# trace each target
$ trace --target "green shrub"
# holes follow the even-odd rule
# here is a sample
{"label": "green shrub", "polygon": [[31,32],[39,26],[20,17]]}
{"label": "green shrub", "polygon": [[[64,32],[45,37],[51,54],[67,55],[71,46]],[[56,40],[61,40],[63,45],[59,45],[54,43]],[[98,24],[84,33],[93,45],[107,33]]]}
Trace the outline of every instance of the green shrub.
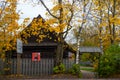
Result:
{"label": "green shrub", "polygon": [[78,77],[81,77],[80,66],[79,64],[74,64],[73,63],[72,68],[70,68],[69,72],[74,75],[78,75]]}
{"label": "green shrub", "polygon": [[3,71],[0,71],[0,75],[4,74]]}
{"label": "green shrub", "polygon": [[100,60],[100,62],[96,70],[98,73],[100,77],[109,77],[110,75],[117,74],[119,73],[120,75],[120,47],[117,45],[113,45],[109,47],[101,57]]}
{"label": "green shrub", "polygon": [[53,72],[57,74],[58,73],[64,73],[66,69],[65,70],[65,65],[61,63],[59,66],[55,66],[53,69]]}

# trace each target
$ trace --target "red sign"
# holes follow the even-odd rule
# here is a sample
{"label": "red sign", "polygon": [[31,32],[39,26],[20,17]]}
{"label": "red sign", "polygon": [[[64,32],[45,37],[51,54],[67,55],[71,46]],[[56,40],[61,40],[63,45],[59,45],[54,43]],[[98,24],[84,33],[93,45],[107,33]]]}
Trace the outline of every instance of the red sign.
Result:
{"label": "red sign", "polygon": [[40,53],[38,52],[33,52],[32,55],[32,61],[40,61]]}

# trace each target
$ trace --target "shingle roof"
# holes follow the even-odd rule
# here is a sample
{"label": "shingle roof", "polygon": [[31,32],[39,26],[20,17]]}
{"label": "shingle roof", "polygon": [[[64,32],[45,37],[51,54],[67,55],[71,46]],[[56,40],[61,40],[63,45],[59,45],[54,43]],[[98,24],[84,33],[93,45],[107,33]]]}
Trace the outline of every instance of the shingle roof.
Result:
{"label": "shingle roof", "polygon": [[80,52],[83,53],[95,53],[96,52],[101,53],[102,52],[100,48],[98,47],[80,47]]}

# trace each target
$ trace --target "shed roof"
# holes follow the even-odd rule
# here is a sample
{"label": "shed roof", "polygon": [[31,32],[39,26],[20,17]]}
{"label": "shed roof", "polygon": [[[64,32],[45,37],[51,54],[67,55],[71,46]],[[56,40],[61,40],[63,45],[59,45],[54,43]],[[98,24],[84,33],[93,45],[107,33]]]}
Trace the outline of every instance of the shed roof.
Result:
{"label": "shed roof", "polygon": [[33,43],[23,44],[23,46],[57,46],[57,43],[44,42],[42,43]]}
{"label": "shed roof", "polygon": [[97,53],[95,52],[101,53],[102,52],[100,48],[98,47],[80,47],[80,53]]}

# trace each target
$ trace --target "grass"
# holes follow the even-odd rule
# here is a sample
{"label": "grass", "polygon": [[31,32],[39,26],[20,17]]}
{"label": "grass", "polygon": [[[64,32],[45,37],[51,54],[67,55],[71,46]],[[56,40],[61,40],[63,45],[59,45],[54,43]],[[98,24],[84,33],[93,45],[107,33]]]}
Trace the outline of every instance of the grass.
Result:
{"label": "grass", "polygon": [[90,72],[94,72],[94,68],[90,67],[80,67],[81,70],[90,71]]}

